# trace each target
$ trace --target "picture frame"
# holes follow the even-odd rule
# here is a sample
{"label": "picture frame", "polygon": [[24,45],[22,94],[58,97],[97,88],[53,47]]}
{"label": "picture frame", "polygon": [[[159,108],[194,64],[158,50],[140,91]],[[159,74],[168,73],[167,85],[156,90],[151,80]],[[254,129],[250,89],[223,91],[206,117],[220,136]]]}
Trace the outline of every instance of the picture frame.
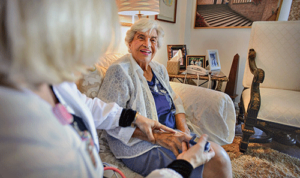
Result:
{"label": "picture frame", "polygon": [[194,24],[194,29],[203,28],[251,28],[253,21],[277,21],[280,11],[283,0],[263,1],[265,0],[213,0],[209,1],[205,0],[196,0],[196,6]]}
{"label": "picture frame", "polygon": [[186,67],[186,63],[187,49],[185,44],[182,44],[178,45],[167,45],[168,60],[170,60],[179,50],[180,48],[182,52],[183,57],[182,55],[182,61],[180,61],[180,69],[185,69]]}
{"label": "picture frame", "polygon": [[177,0],[159,0],[159,6],[160,14],[156,15],[155,16],[155,20],[157,20],[172,23],[176,23],[176,18],[177,4]]}
{"label": "picture frame", "polygon": [[207,50],[207,57],[209,64],[209,66],[211,71],[216,70],[220,70],[221,68],[220,60],[218,50],[214,49],[209,49],[211,50]]}
{"label": "picture frame", "polygon": [[186,60],[187,58],[186,62],[187,60],[186,64],[186,68],[189,65],[194,65],[199,66],[205,68],[206,66],[206,56],[204,55],[187,55]]}

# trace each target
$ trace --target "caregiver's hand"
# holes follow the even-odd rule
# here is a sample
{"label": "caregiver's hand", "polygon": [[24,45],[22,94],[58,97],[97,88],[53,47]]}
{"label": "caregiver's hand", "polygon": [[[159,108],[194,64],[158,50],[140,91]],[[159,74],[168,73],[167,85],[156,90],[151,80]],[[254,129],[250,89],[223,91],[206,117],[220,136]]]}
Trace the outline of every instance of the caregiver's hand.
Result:
{"label": "caregiver's hand", "polygon": [[204,151],[204,148],[207,141],[207,137],[209,137],[205,134],[203,134],[200,138],[197,144],[196,144],[188,149],[187,150],[186,144],[182,144],[182,153],[178,155],[177,159],[182,159],[187,161],[190,162],[193,167],[194,168],[195,168],[206,163],[212,158],[215,156],[215,153],[213,149],[212,148],[207,152]]}

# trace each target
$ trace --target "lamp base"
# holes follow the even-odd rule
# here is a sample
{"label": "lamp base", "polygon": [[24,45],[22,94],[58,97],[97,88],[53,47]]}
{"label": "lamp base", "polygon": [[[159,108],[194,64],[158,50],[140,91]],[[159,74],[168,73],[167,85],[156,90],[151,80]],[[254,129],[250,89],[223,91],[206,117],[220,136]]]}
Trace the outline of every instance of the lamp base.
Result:
{"label": "lamp base", "polygon": [[139,14],[141,13],[137,14],[137,15],[140,20],[143,14]]}

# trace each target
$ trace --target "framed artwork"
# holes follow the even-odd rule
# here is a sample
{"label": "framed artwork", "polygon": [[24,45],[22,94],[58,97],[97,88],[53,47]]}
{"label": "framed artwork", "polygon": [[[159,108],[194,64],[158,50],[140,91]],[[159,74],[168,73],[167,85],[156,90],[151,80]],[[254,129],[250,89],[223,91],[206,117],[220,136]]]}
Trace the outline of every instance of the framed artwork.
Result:
{"label": "framed artwork", "polygon": [[159,5],[160,13],[157,15],[155,17],[156,20],[164,21],[165,22],[176,23],[176,16],[177,4],[177,0],[159,0]]}
{"label": "framed artwork", "polygon": [[195,19],[194,28],[251,28],[253,21],[277,21],[281,6],[283,0],[273,0],[269,1],[263,0],[196,0],[196,4]]}
{"label": "framed artwork", "polygon": [[214,49],[210,50],[207,50],[207,58],[209,63],[210,69],[211,71],[216,70],[220,70],[221,68],[220,60],[218,50]]}
{"label": "framed artwork", "polygon": [[186,67],[186,60],[187,52],[186,45],[167,45],[168,59],[169,61],[180,49],[182,52],[182,59],[180,61],[180,69],[185,69]]}
{"label": "framed artwork", "polygon": [[206,67],[206,63],[205,56],[195,55],[187,55],[186,60],[187,58],[186,66],[190,65],[194,65],[199,66],[204,68]]}

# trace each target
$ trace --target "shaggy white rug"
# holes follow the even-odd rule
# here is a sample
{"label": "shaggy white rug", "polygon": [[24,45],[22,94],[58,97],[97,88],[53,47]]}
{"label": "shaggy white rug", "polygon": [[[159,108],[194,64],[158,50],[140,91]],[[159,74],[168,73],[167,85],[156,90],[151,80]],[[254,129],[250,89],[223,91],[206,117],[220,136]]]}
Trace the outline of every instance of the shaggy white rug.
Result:
{"label": "shaggy white rug", "polygon": [[232,144],[222,146],[227,152],[232,162],[233,176],[235,178],[247,178],[258,177],[263,178],[267,177],[290,178],[300,177],[300,159],[296,158],[267,147],[262,144],[254,143],[250,143],[248,147],[247,152],[243,153],[239,152],[239,144],[242,137],[236,136]]}

